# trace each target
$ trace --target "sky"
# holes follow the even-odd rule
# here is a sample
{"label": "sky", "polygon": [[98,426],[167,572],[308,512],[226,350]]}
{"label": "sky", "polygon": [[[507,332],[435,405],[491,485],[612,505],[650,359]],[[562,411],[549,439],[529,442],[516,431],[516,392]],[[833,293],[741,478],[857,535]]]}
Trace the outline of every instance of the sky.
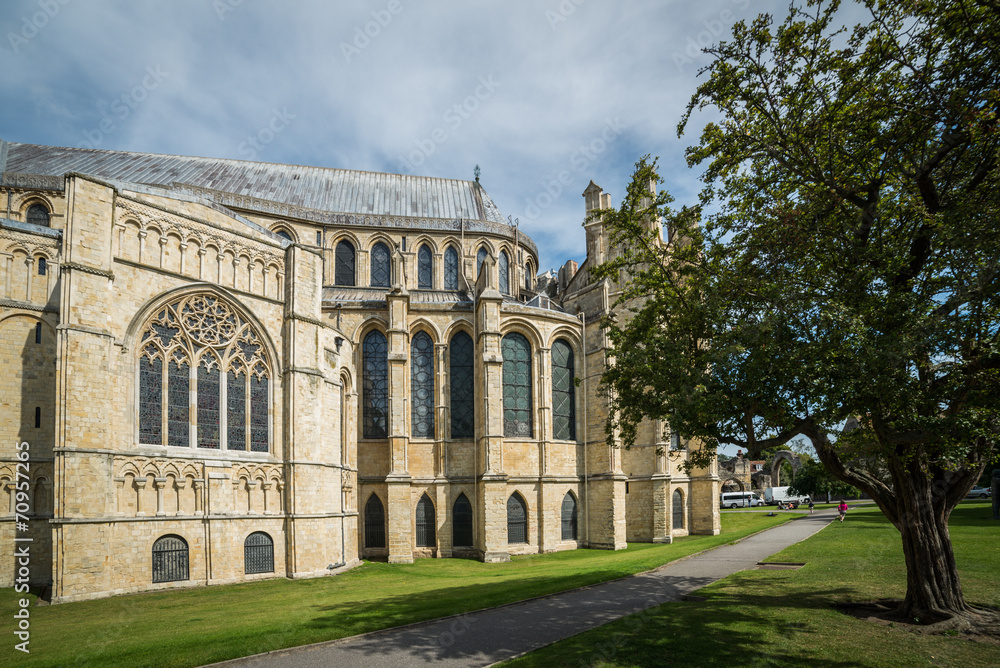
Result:
{"label": "sky", "polygon": [[396,0],[306,2],[254,0],[103,1],[99,0],[7,0],[0,24],[0,138],[14,142],[226,158],[468,179],[479,164],[482,184],[499,207],[539,245],[541,271],[585,257],[582,193],[592,179],[619,204],[634,164],[645,153],[660,157],[666,188],[681,202],[693,202],[699,189],[698,171],[687,168],[683,154],[712,113],[697,114],[688,134],[678,139],[677,125],[709,59],[700,48],[727,38],[732,25],[766,11],[784,17],[788,0],[730,0],[619,2],[592,0],[512,0],[472,2]]}

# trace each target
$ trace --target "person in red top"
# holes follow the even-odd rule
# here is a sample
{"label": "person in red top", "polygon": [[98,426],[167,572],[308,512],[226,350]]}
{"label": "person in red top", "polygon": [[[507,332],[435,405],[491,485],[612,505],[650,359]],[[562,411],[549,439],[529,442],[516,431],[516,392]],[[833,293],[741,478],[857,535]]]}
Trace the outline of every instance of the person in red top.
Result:
{"label": "person in red top", "polygon": [[838,506],[839,516],[839,521],[843,522],[846,515],[847,509],[848,511],[848,506],[845,500],[841,499]]}

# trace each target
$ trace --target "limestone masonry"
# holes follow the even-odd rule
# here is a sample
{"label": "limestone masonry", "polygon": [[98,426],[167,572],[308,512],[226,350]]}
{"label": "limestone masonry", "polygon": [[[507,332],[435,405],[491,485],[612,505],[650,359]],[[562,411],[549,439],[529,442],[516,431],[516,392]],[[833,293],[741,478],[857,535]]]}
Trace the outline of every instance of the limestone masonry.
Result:
{"label": "limestone masonry", "polygon": [[[649,423],[629,451],[605,442],[606,402],[597,394],[607,343],[598,322],[616,300],[616,284],[591,281],[588,269],[612,252],[600,220],[585,224],[588,259],[540,274],[536,244],[506,221],[479,182],[238,161],[17,144],[0,141],[0,370],[0,540],[7,550],[17,537],[30,539],[32,585],[50,585],[53,601],[283,576],[296,578],[335,574],[369,557],[404,563],[419,557],[467,556],[501,562],[515,555],[581,548],[622,549],[629,542],[669,542],[678,535],[719,533],[717,466],[687,474],[680,467],[696,443],[670,434],[667,424]],[[593,182],[584,193],[586,213],[611,201]],[[14,559],[7,559],[0,586],[12,586],[18,576]]]}

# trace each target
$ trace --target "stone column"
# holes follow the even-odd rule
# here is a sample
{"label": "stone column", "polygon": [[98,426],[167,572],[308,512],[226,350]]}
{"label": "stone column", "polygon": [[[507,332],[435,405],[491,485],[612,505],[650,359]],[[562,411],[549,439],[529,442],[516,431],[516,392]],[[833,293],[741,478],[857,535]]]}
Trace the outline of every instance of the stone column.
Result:
{"label": "stone column", "polygon": [[181,477],[174,480],[176,491],[177,506],[173,514],[177,516],[183,515],[181,504],[182,491],[186,486],[187,482],[186,478]]}
{"label": "stone column", "polygon": [[134,483],[137,489],[136,504],[136,517],[142,517],[146,515],[145,511],[143,509],[143,491],[147,483],[147,478],[135,478]]}
{"label": "stone column", "polygon": [[154,478],[154,484],[157,495],[157,505],[156,516],[165,516],[165,512],[163,508],[163,490],[166,484],[167,480],[166,478]]}

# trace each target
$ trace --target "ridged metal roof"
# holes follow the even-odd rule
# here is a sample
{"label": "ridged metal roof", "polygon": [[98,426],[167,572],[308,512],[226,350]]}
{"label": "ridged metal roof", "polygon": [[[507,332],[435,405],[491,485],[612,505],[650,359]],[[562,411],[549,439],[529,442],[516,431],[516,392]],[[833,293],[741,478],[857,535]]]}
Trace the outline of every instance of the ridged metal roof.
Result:
{"label": "ridged metal roof", "polygon": [[0,141],[0,173],[58,176],[71,172],[87,174],[134,183],[167,186],[183,184],[321,211],[351,214],[493,222],[506,225],[506,221],[485,191],[475,182],[451,179],[222,159],[11,143]]}

